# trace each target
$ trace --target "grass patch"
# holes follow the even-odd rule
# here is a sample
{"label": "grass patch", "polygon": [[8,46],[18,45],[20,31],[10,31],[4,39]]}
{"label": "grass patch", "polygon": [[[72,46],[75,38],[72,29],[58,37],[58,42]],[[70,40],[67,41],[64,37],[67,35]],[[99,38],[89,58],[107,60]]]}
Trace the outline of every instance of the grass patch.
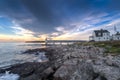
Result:
{"label": "grass patch", "polygon": [[106,49],[105,53],[110,54],[116,55],[120,54],[120,41],[109,41],[107,42],[95,42],[94,45],[100,47],[101,47]]}
{"label": "grass patch", "polygon": [[91,45],[99,47],[104,48],[106,49],[105,54],[109,54],[118,55],[120,54],[120,41],[108,41],[104,42],[88,42],[82,43],[78,43],[78,45],[85,45],[83,46]]}

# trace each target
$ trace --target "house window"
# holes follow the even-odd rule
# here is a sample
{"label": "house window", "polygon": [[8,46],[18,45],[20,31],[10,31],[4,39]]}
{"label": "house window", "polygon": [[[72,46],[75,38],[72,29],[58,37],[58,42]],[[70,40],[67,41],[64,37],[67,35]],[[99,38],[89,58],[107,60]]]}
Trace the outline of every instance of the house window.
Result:
{"label": "house window", "polygon": [[119,36],[118,39],[119,41]]}

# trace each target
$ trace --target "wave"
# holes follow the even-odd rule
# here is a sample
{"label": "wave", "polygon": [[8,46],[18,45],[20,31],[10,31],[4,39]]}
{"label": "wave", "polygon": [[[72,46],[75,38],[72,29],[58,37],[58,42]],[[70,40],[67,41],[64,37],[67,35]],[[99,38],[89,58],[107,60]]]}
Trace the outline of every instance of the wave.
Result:
{"label": "wave", "polygon": [[18,80],[20,76],[17,74],[9,73],[9,71],[7,71],[3,74],[0,74],[0,80]]}

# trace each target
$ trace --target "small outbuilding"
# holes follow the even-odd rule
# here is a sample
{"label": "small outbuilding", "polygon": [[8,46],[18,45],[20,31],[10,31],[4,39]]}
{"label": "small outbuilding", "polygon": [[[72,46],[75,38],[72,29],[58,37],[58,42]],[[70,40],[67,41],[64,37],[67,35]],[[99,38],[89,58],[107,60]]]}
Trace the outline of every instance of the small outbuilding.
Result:
{"label": "small outbuilding", "polygon": [[118,31],[117,33],[112,35],[112,40],[120,40],[120,33]]}

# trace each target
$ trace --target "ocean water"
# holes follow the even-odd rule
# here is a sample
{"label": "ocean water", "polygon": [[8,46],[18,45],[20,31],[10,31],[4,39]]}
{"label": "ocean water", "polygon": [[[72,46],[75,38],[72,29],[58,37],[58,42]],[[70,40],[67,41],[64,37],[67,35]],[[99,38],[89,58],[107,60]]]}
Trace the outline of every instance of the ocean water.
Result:
{"label": "ocean water", "polygon": [[39,43],[0,43],[0,67],[4,68],[4,67],[18,63],[31,62],[38,61],[36,62],[41,62],[43,60],[47,59],[44,54],[46,54],[44,52],[40,52],[39,55],[35,56],[37,55],[31,54],[20,54],[26,50],[31,49],[39,48],[44,47]]}
{"label": "ocean water", "polygon": [[[41,47],[44,47],[40,45],[42,44],[36,43],[0,43],[0,68],[5,68],[10,66],[11,65],[19,63],[30,62],[39,62],[46,61],[47,59],[45,55],[45,52],[36,52],[40,55],[30,54],[22,54],[23,52],[29,49],[43,48]],[[17,74],[9,73],[9,71],[5,71],[7,72],[3,74],[0,74],[0,80],[19,80],[19,77],[21,77]]]}
{"label": "ocean water", "polygon": [[18,80],[20,76],[17,74],[9,73],[9,71],[7,71],[3,74],[0,74],[0,80]]}

